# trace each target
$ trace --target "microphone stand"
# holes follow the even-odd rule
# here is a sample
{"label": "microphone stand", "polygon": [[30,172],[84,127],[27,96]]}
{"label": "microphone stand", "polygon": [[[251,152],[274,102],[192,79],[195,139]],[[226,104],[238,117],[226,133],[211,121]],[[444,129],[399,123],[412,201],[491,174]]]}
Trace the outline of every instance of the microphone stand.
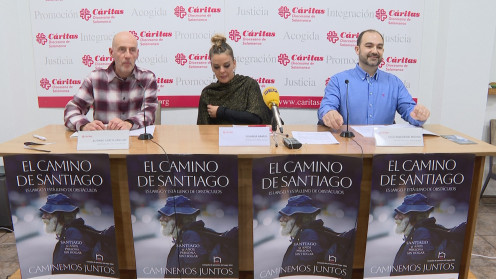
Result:
{"label": "microphone stand", "polygon": [[350,131],[349,130],[349,116],[348,99],[348,88],[349,80],[345,80],[346,86],[346,109],[347,113],[346,126],[346,131],[344,131],[339,135],[342,137],[347,138],[351,138],[355,137],[354,133]]}
{"label": "microphone stand", "polygon": [[[289,134],[284,134],[283,131],[283,126],[282,126],[284,123],[280,117],[278,108],[276,105],[272,105],[271,109],[273,114],[271,119],[271,123],[272,135],[275,145],[275,147],[278,147],[277,139],[277,135],[281,135],[284,136],[289,137]],[[279,126],[280,132],[276,131]]]}
{"label": "microphone stand", "polygon": [[[146,122],[145,124],[146,119],[146,115],[145,98],[145,91],[143,86],[140,81],[137,81],[138,84],[141,88],[143,92],[143,117],[144,133],[139,135],[138,139],[141,140],[149,140],[153,139],[153,135],[150,134],[146,132]],[[160,107],[160,102],[159,105]]]}

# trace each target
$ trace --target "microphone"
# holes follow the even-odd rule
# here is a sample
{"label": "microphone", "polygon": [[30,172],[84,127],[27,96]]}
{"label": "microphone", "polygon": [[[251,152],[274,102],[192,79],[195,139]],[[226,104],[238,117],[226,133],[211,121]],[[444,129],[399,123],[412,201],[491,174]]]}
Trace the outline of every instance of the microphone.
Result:
{"label": "microphone", "polygon": [[279,94],[276,88],[274,87],[268,87],[264,90],[263,95],[263,99],[265,104],[271,109],[273,114],[272,123],[272,131],[276,131],[278,126],[279,128],[281,133],[283,133],[283,123],[280,117],[279,111],[278,108],[280,100],[279,98]]}
{"label": "microphone", "polygon": [[349,117],[348,100],[348,94],[349,80],[346,79],[345,81],[346,87],[346,109],[347,113],[346,126],[346,131],[343,131],[340,135],[341,137],[350,138],[355,137],[354,133],[350,131],[349,130]]}
{"label": "microphone", "polygon": [[143,117],[144,133],[139,135],[138,139],[141,140],[149,140],[153,139],[153,135],[150,134],[146,132],[146,125],[145,120],[146,122],[145,104],[145,90],[143,86],[139,80],[137,80],[137,82],[138,86],[142,89],[143,93]]}

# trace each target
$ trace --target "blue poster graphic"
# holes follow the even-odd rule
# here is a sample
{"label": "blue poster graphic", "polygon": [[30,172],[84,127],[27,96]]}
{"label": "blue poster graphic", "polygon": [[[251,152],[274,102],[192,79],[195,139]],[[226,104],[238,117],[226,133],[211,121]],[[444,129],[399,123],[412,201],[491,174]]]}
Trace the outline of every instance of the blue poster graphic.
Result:
{"label": "blue poster graphic", "polygon": [[239,278],[238,247],[238,170],[236,156],[212,155],[129,155],[127,161],[132,225],[136,262],[137,278]]}
{"label": "blue poster graphic", "polygon": [[6,175],[6,179],[22,278],[89,278],[102,277],[119,278],[119,274],[110,174],[109,159],[108,155],[98,154],[93,155],[85,154],[43,155],[34,154],[9,156],[4,157]]}
{"label": "blue poster graphic", "polygon": [[433,273],[436,278],[458,278],[459,269],[464,247],[464,242],[475,158],[474,154],[401,154],[397,155],[376,155],[373,159],[371,198],[364,270],[364,278],[413,278],[433,278]]}
{"label": "blue poster graphic", "polygon": [[332,278],[351,278],[352,273],[356,228],[359,207],[362,170],[362,159],[342,156],[307,155],[295,156],[291,155],[265,158],[253,160],[253,197],[254,215],[253,219],[254,255],[254,278],[261,279],[277,278],[287,276],[299,276],[304,279],[310,276]]}

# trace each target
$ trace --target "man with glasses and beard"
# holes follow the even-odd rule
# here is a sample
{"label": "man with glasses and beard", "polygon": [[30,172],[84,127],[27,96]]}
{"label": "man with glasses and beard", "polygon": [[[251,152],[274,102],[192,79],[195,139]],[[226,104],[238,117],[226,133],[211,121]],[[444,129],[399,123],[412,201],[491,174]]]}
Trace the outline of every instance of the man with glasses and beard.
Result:
{"label": "man with glasses and beard", "polygon": [[55,234],[58,240],[53,252],[52,269],[52,274],[71,273],[81,273],[82,270],[67,270],[64,265],[73,267],[80,266],[88,261],[92,261],[92,246],[93,242],[90,236],[84,233],[82,229],[85,226],[83,218],[76,218],[79,211],[79,207],[75,205],[69,197],[63,194],[58,193],[49,195],[45,204],[39,209],[42,214],[41,218],[45,225],[45,231],[50,234]]}
{"label": "man with glasses and beard", "polygon": [[[207,243],[207,239],[202,237],[199,232],[206,229],[203,221],[196,219],[201,211],[193,206],[191,200],[184,196],[180,195],[167,198],[165,206],[157,210],[160,214],[159,220],[162,227],[162,234],[168,237],[172,237],[174,244],[169,253],[166,266],[168,270],[173,270],[181,272],[186,269],[193,270],[198,273],[202,263],[208,263],[209,252],[211,243]],[[166,273],[164,277],[177,277],[177,272],[169,275]]]}
{"label": "man with glasses and beard", "polygon": [[393,124],[396,110],[404,120],[415,126],[422,126],[431,114],[427,108],[415,102],[399,78],[391,74],[378,69],[383,60],[384,46],[383,36],[377,30],[365,30],[359,34],[355,51],[358,56],[358,62],[355,68],[341,72],[331,77],[325,89],[325,93],[318,111],[319,124],[327,126],[335,130],[339,129],[344,123],[356,125],[386,125]]}
{"label": "man with glasses and beard", "polygon": [[[279,276],[301,275],[312,274],[313,270],[313,265],[316,265],[318,261],[323,261],[328,250],[323,247],[329,247],[331,243],[324,243],[318,232],[323,230],[323,221],[315,218],[321,212],[320,208],[315,207],[311,198],[305,195],[298,195],[289,198],[286,206],[279,211],[280,215],[281,235],[290,237],[291,243],[287,249],[283,259]],[[312,270],[305,268],[309,266]]]}
{"label": "man with glasses and beard", "polygon": [[403,235],[404,242],[396,254],[393,265],[396,268],[391,272],[391,276],[396,275],[415,274],[419,273],[418,267],[411,270],[407,269],[403,270],[402,266],[413,266],[426,263],[428,259],[436,260],[436,244],[440,242],[439,236],[429,228],[436,227],[436,219],[428,216],[433,211],[434,207],[428,204],[427,196],[419,193],[406,196],[402,204],[395,209],[395,214],[394,218],[397,225],[395,231],[398,234]]}

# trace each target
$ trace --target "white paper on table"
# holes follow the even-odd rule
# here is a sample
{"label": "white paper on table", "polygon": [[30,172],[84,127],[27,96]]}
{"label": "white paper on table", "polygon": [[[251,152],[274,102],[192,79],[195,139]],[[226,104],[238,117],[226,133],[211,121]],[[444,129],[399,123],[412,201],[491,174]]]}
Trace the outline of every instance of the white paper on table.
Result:
{"label": "white paper on table", "polygon": [[332,134],[331,132],[310,132],[296,131],[292,131],[292,136],[302,143],[303,144],[339,144],[339,143]]}
{"label": "white paper on table", "polygon": [[385,127],[376,127],[374,130],[374,135],[376,146],[424,146],[422,130],[424,129],[418,127],[414,129],[408,128],[410,127],[405,128],[387,126]]}
{"label": "white paper on table", "polygon": [[387,125],[365,125],[361,126],[351,126],[351,128],[362,135],[364,137],[374,137],[374,128],[379,127],[384,127]]}
{"label": "white paper on table", "polygon": [[[129,136],[138,136],[145,133],[145,128],[138,128],[140,129],[132,130],[130,131]],[[146,126],[146,133],[153,135],[154,134],[155,126],[156,125],[149,125],[151,126]]]}
{"label": "white paper on table", "polygon": [[80,131],[77,142],[77,150],[99,150],[122,149],[129,149],[129,130],[103,130],[99,131]]}
{"label": "white paper on table", "polygon": [[270,131],[268,127],[264,126],[248,127],[250,126],[234,126],[232,127],[219,127],[219,146],[270,146]]}
{"label": "white paper on table", "polygon": [[[367,137],[374,137],[374,128],[389,127],[394,129],[395,128],[419,128],[419,127],[412,125],[408,123],[401,123],[403,124],[382,125],[369,125],[355,126],[351,126],[354,130],[362,135],[362,136]],[[440,136],[432,132],[422,128],[422,134],[425,135],[429,135]]]}

